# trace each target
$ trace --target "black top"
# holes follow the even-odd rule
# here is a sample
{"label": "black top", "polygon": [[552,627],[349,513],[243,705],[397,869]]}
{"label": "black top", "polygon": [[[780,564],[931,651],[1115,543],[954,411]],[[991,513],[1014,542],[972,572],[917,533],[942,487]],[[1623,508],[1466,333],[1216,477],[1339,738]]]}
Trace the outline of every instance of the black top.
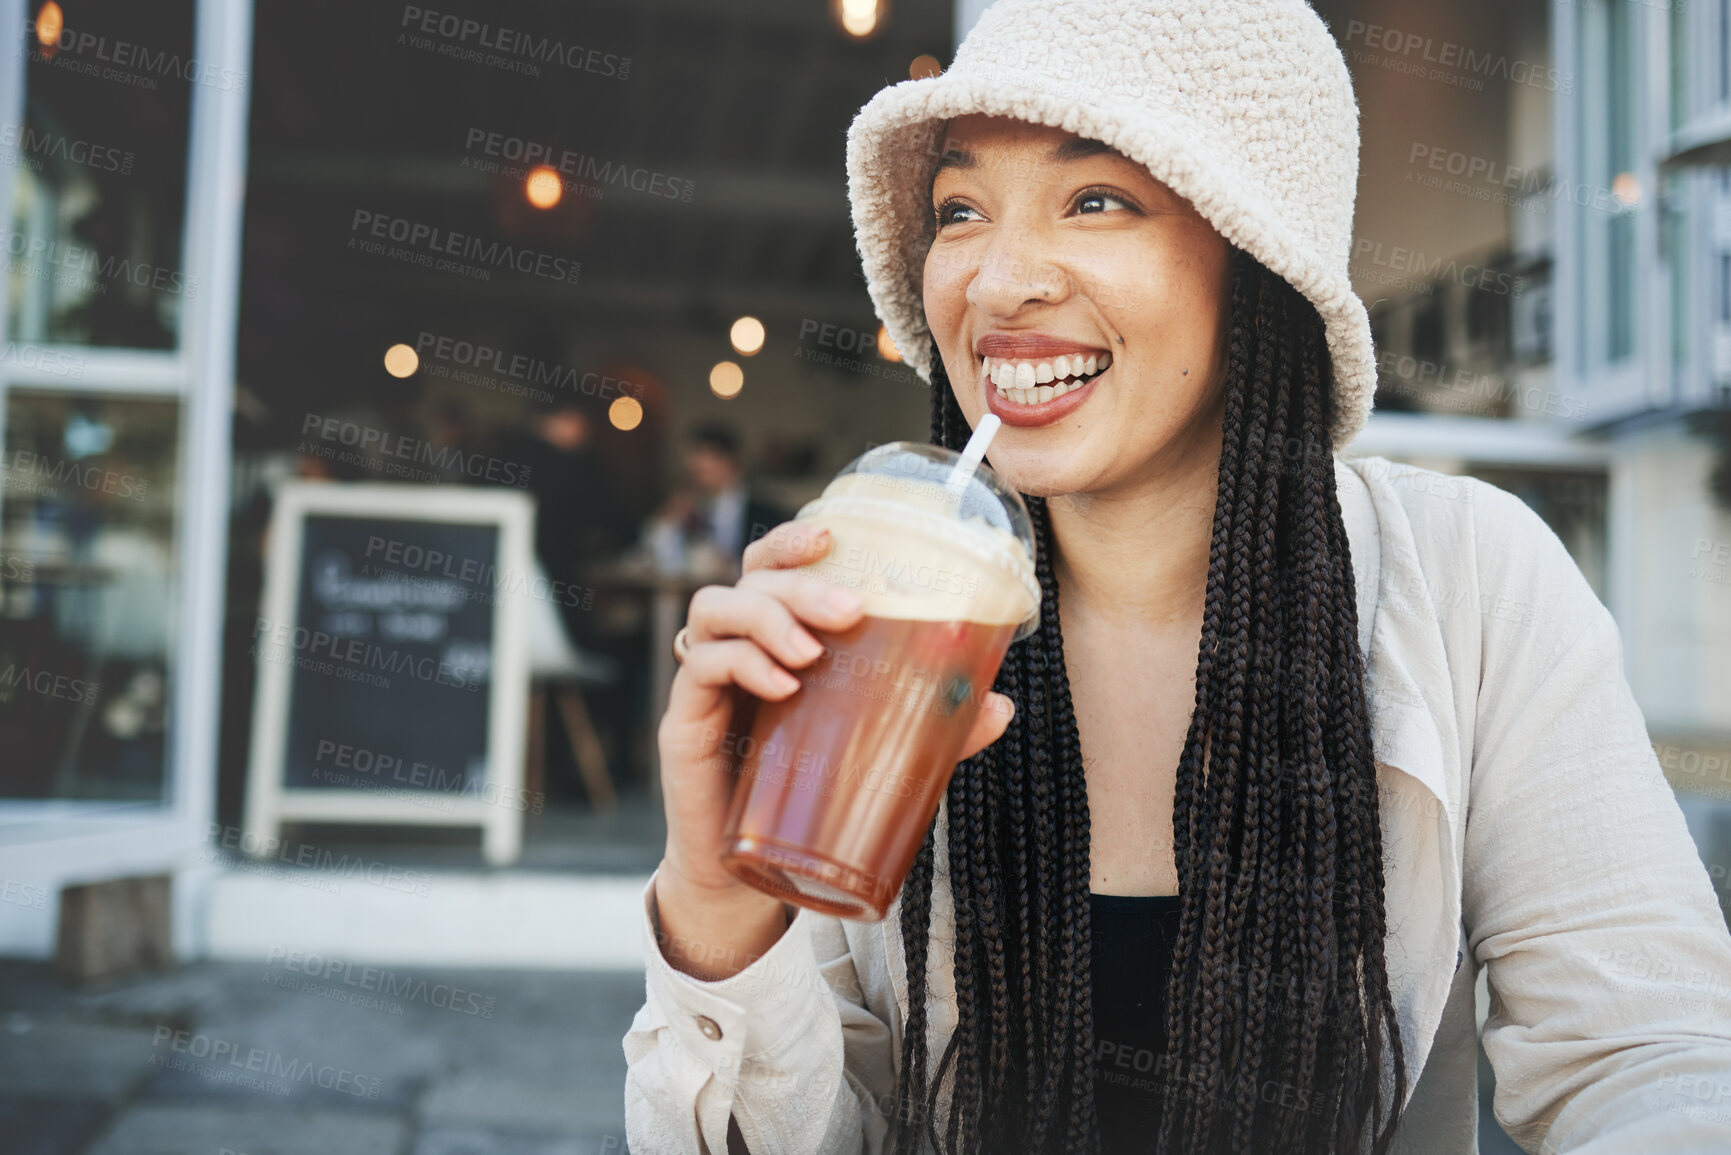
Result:
{"label": "black top", "polygon": [[1161,1118],[1160,1080],[1168,1068],[1160,1061],[1165,1052],[1165,994],[1179,918],[1179,896],[1124,896],[1092,894],[1092,991],[1096,1054],[1095,1096],[1104,1155],[1140,1155],[1152,1148]]}

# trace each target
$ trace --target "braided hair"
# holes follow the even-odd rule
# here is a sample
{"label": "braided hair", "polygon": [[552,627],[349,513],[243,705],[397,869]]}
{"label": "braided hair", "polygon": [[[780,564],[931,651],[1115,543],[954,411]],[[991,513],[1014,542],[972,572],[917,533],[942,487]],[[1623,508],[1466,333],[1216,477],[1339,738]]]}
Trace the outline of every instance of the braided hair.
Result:
{"label": "braided hair", "polygon": [[[1181,909],[1165,1011],[1167,1049],[1156,1084],[1163,1103],[1157,1154],[1386,1152],[1407,1081],[1384,957],[1385,911],[1380,827],[1352,568],[1333,474],[1331,362],[1317,309],[1286,282],[1234,246],[1222,441],[1193,713],[1176,773],[1173,840]],[[994,685],[1018,706],[1004,737],[957,766],[947,792],[949,881],[954,896],[957,1027],[928,1084],[926,992],[936,823],[905,884],[900,915],[911,1001],[902,1050],[899,1155],[913,1155],[923,1138],[948,1154],[1098,1150],[1091,978],[1089,799],[1067,677],[1046,500],[1026,497],[1038,544],[1041,626],[1009,652]],[[959,450],[969,434],[934,344],[932,442]],[[937,1119],[938,1090],[947,1073],[953,1079],[948,1119]]]}

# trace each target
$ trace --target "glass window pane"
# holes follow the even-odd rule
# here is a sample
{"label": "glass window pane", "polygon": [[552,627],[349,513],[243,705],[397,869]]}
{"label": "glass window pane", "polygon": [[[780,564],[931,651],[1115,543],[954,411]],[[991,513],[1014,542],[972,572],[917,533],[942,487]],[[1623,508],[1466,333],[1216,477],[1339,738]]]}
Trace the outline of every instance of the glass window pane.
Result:
{"label": "glass window pane", "polygon": [[9,335],[18,340],[153,349],[176,347],[184,304],[197,290],[183,272],[182,247],[191,91],[194,84],[244,85],[244,78],[211,74],[193,55],[193,0],[158,0],[146,6],[121,0],[81,0],[58,19],[55,5],[35,5],[25,31],[25,98],[21,124],[0,126],[0,160],[13,168],[13,206],[8,235]]}
{"label": "glass window pane", "polygon": [[1637,100],[1633,77],[1634,7],[1625,3],[1583,8],[1580,18],[1582,72],[1590,97],[1579,102],[1581,195],[1577,198],[1580,253],[1582,257],[1581,325],[1578,330],[1585,366],[1593,368],[1625,360],[1635,353],[1637,276],[1635,212],[1642,199],[1635,175]]}
{"label": "glass window pane", "polygon": [[[1608,164],[1601,175],[1603,186],[1618,194],[1633,177],[1635,104],[1632,79],[1633,6],[1616,3],[1606,8],[1611,30],[1607,47],[1606,122]],[[1614,362],[1629,356],[1634,350],[1634,287],[1636,282],[1634,217],[1627,213],[1613,213],[1606,222],[1608,253],[1608,310],[1607,359]]]}
{"label": "glass window pane", "polygon": [[0,751],[0,798],[155,800],[163,797],[170,654],[177,580],[175,529],[180,410],[177,402],[13,390],[7,397],[4,446],[0,451]]}
{"label": "glass window pane", "polygon": [[1667,15],[1668,49],[1668,132],[1675,132],[1684,122],[1691,111],[1688,98],[1691,67],[1691,44],[1688,34],[1688,5],[1679,3],[1670,5]]}
{"label": "glass window pane", "polygon": [[1720,0],[1718,8],[1718,35],[1716,39],[1717,73],[1717,98],[1721,103],[1731,100],[1731,0]]}

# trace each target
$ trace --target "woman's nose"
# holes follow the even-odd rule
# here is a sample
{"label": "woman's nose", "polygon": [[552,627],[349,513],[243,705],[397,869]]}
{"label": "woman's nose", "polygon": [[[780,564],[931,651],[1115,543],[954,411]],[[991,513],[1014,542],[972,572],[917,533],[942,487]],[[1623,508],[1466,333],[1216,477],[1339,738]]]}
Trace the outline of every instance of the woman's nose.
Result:
{"label": "woman's nose", "polygon": [[1025,245],[1012,250],[996,247],[986,255],[968,285],[966,296],[971,305],[990,315],[1007,317],[1032,304],[1056,304],[1070,292],[1070,278],[1062,269],[1032,251]]}

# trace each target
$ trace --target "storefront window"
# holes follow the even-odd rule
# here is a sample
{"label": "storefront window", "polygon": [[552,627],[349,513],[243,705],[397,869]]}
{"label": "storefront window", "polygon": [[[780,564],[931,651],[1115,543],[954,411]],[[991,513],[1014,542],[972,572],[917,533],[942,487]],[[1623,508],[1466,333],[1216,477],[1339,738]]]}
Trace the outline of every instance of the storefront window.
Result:
{"label": "storefront window", "polygon": [[182,248],[191,93],[196,84],[222,84],[194,58],[192,0],[169,0],[142,6],[118,0],[82,0],[75,6],[35,5],[25,30],[25,98],[21,122],[0,126],[0,159],[13,168],[12,216],[8,230],[8,336],[17,341],[142,349],[174,349],[186,304],[198,291],[183,269]]}
{"label": "storefront window", "polygon": [[8,769],[0,778],[0,797],[157,801],[164,791],[165,717],[177,578],[174,549],[180,407],[176,401],[14,390],[7,399],[1,481],[5,498],[0,524],[0,742]]}
{"label": "storefront window", "polygon": [[[161,353],[175,350],[200,288],[183,261],[192,104],[202,86],[244,85],[243,76],[212,70],[196,58],[193,0],[137,5],[118,0],[81,0],[75,5],[29,1],[14,52],[24,71],[22,101],[0,131],[0,161],[10,167],[4,361],[0,361],[0,748],[6,751],[0,798],[160,802],[168,795],[167,755],[177,599],[183,382],[163,376]],[[149,393],[139,391],[140,376],[161,377]]]}

